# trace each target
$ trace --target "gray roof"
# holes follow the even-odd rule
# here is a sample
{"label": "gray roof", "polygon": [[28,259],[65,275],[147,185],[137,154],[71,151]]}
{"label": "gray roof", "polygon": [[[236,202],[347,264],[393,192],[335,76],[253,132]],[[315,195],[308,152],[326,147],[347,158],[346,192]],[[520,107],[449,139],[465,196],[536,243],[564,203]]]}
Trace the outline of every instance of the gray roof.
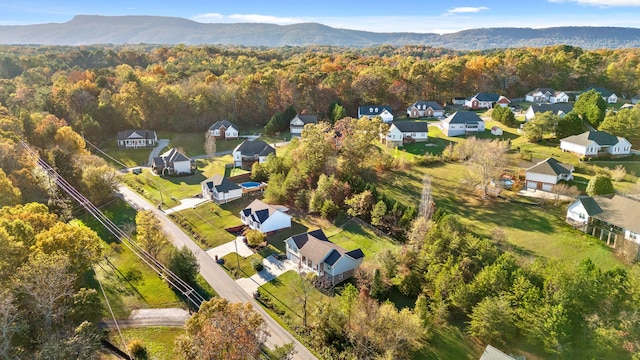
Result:
{"label": "gray roof", "polygon": [[359,259],[365,256],[360,249],[349,251],[329,241],[325,234],[321,229],[319,229],[309,232],[295,235],[291,237],[296,246],[304,256],[314,263],[323,262],[333,266],[344,254],[354,259]]}
{"label": "gray roof", "polygon": [[252,141],[248,140],[244,141],[235,148],[233,152],[239,151],[243,155],[248,156],[252,156],[256,155],[261,156],[266,156],[271,153],[275,153],[275,149],[262,140],[257,139]]}
{"label": "gray roof", "polygon": [[208,128],[210,129],[208,130],[215,130],[219,129],[223,126],[227,129],[231,127],[232,127],[237,130],[237,128],[234,124],[229,121],[225,119],[226,120],[221,120],[216,122]]}
{"label": "gray roof", "polygon": [[359,108],[359,112],[360,116],[364,115],[373,116],[379,115],[385,110],[392,114],[392,110],[390,106],[370,105],[367,106],[360,106]]}
{"label": "gray roof", "polygon": [[215,187],[217,192],[224,193],[233,190],[242,189],[239,185],[228,179],[219,174],[215,174],[210,178],[202,182],[211,190]]}
{"label": "gray roof", "polygon": [[560,111],[566,114],[573,111],[573,103],[545,103],[543,104],[535,104],[530,106],[534,113],[538,113],[551,112],[557,115]]}
{"label": "gray roof", "polygon": [[434,110],[444,110],[444,109],[441,105],[434,101],[416,101],[415,103],[408,107],[410,108],[414,106],[419,109],[427,109],[430,107]]}
{"label": "gray roof", "polygon": [[119,131],[117,135],[117,140],[138,139],[156,139],[156,132],[153,130],[125,130],[123,131]]}
{"label": "gray roof", "polygon": [[488,344],[479,360],[515,360],[515,358],[506,354],[503,352]]}
{"label": "gray roof", "polygon": [[297,118],[301,120],[305,125],[308,124],[317,124],[318,122],[318,116],[316,115],[302,115],[298,114],[290,121],[292,122]]}
{"label": "gray roof", "polygon": [[640,234],[640,202],[619,195],[612,194],[592,197],[592,201],[596,204],[590,204],[586,198],[580,199],[583,204],[588,204],[589,208],[585,207],[588,212],[591,211],[589,215],[613,225],[632,231],[636,233]]}
{"label": "gray roof", "polygon": [[599,146],[611,146],[616,144],[620,141],[619,138],[603,131],[587,131],[587,132],[577,135],[570,136],[560,140],[567,142],[579,145],[586,146],[592,141],[596,142]]}
{"label": "gray roof", "polygon": [[557,176],[563,174],[571,174],[573,169],[573,165],[560,163],[556,159],[552,158],[548,158],[543,161],[527,169],[526,171],[541,174]]}
{"label": "gray roof", "polygon": [[468,100],[475,98],[479,101],[487,101],[496,102],[499,100],[500,96],[499,94],[493,93],[486,93],[482,92],[468,98]]}
{"label": "gray roof", "polygon": [[595,90],[597,92],[603,97],[608,97],[612,95],[613,93],[603,87],[589,87],[581,92],[580,94],[587,92],[591,90]]}
{"label": "gray roof", "polygon": [[392,123],[392,126],[394,126],[403,133],[408,132],[412,133],[417,132],[428,132],[428,125],[426,122],[408,121],[400,121]]}
{"label": "gray roof", "polygon": [[164,158],[167,163],[172,162],[186,161],[190,161],[190,158],[186,157],[186,156],[179,152],[174,148],[173,148],[160,155],[160,158]]}
{"label": "gray roof", "polygon": [[277,211],[281,211],[274,206],[265,203],[258,199],[256,199],[240,212],[245,216],[251,216],[256,222],[262,223]]}
{"label": "gray roof", "polygon": [[554,90],[550,88],[538,88],[526,94],[527,95],[532,95],[537,92],[546,93],[554,94]]}
{"label": "gray roof", "polygon": [[475,112],[467,111],[458,111],[445,119],[444,122],[451,124],[460,124],[475,123],[484,122]]}

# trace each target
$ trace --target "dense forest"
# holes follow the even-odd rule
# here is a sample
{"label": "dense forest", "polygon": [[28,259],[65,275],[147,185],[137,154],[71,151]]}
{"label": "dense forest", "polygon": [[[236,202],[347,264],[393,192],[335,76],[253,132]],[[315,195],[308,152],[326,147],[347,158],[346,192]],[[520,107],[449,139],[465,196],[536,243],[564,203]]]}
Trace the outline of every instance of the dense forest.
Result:
{"label": "dense forest", "polygon": [[477,52],[460,52],[422,46],[384,46],[362,49],[323,47],[250,48],[178,45],[174,47],[147,46],[107,47],[26,47],[8,46],[0,48],[0,102],[15,116],[24,117],[44,112],[54,115],[93,141],[126,128],[143,128],[178,131],[201,131],[217,120],[228,119],[238,123],[242,130],[265,125],[272,115],[293,105],[297,111],[315,114],[329,120],[332,104],[341,103],[348,115],[355,116],[358,105],[388,104],[398,113],[403,113],[406,106],[420,99],[449,103],[456,96],[470,96],[478,92],[497,92],[511,98],[522,98],[524,94],[538,87],[549,87],[563,91],[581,90],[591,86],[604,86],[621,97],[631,98],[640,90],[639,49],[589,50],[568,46],[511,49]]}

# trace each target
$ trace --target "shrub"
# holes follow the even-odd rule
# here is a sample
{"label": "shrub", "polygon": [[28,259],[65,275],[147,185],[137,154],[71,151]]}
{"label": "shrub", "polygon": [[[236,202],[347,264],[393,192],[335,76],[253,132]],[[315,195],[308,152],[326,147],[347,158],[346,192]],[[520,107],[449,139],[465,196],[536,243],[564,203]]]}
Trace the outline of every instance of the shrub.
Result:
{"label": "shrub", "polygon": [[135,340],[130,341],[127,347],[128,347],[129,353],[136,359],[147,359],[148,357],[148,352],[142,341],[138,339],[133,339]]}
{"label": "shrub", "polygon": [[263,233],[258,230],[252,230],[254,229],[246,231],[245,235],[247,242],[248,245],[254,247],[261,245],[264,241],[265,240],[265,236]]}
{"label": "shrub", "polygon": [[614,192],[614,188],[612,183],[611,178],[606,175],[602,174],[598,174],[592,178],[589,182],[587,186],[586,191],[589,196],[601,195],[606,194],[610,194]]}
{"label": "shrub", "polygon": [[251,260],[251,264],[253,268],[256,272],[259,272],[263,270],[264,268],[263,261],[262,263],[262,258],[254,258]]}
{"label": "shrub", "polygon": [[612,180],[617,181],[615,182],[623,181],[626,175],[626,169],[623,165],[619,164],[612,170],[610,172]]}

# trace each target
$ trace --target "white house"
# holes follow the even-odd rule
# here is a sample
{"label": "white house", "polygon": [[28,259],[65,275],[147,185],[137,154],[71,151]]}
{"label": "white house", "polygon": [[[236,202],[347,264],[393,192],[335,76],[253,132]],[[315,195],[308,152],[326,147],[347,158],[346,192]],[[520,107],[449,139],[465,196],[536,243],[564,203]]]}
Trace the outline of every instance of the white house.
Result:
{"label": "white house", "polygon": [[491,129],[491,134],[495,136],[501,136],[503,135],[503,131],[500,127],[496,126],[493,126]]}
{"label": "white house", "polygon": [[290,121],[290,130],[291,136],[301,136],[303,128],[307,124],[317,124],[318,120],[317,115],[302,115],[298,114]]}
{"label": "white house", "polygon": [[588,131],[581,134],[568,137],[560,140],[560,148],[564,151],[568,151],[583,157],[597,157],[601,156],[618,157],[627,156],[631,154],[631,143],[623,137],[617,137],[602,131]]}
{"label": "white house", "polygon": [[222,120],[217,122],[210,126],[208,130],[211,135],[217,139],[227,140],[228,139],[236,139],[239,137],[238,128],[233,124],[227,120]]}
{"label": "white house", "polygon": [[505,354],[505,353],[491,345],[487,345],[484,351],[479,360],[516,360],[513,356]]}
{"label": "white house", "polygon": [[285,240],[287,258],[297,265],[301,271],[313,272],[320,278],[324,280],[326,287],[332,287],[341,282],[349,278],[353,275],[355,270],[363,261],[364,253],[359,249],[348,251],[341,247],[329,241],[321,229],[292,236]]}
{"label": "white house", "polygon": [[171,149],[152,160],[152,168],[155,172],[162,175],[169,174],[176,175],[191,174],[194,170],[192,166],[192,160],[176,150],[177,149]]}
{"label": "white house", "polygon": [[410,118],[431,117],[443,117],[445,112],[444,108],[441,105],[434,101],[417,101],[407,108],[407,114]]}
{"label": "white house", "polygon": [[556,91],[549,99],[550,104],[551,103],[565,103],[569,102],[569,95],[563,91]]}
{"label": "white house", "polygon": [[550,88],[538,88],[530,92],[525,95],[525,101],[529,102],[538,103],[548,103],[553,95],[554,94],[554,90]]}
{"label": "white house", "polygon": [[533,189],[551,192],[554,185],[555,185],[561,180],[569,181],[573,179],[574,166],[570,164],[564,164],[559,162],[553,158],[548,158],[543,161],[527,169],[526,170],[526,178],[525,182],[528,189]]}
{"label": "white house", "polygon": [[267,204],[258,199],[256,199],[246,207],[240,211],[240,215],[241,221],[252,229],[261,231],[263,233],[268,234],[283,229],[291,227],[291,221],[292,217],[285,212],[289,210],[282,206],[276,206]]}
{"label": "white house", "polygon": [[493,108],[495,104],[505,107],[510,104],[510,100],[504,96],[499,95],[494,93],[482,93],[482,92],[466,99],[464,106],[472,110],[483,109],[489,109]]}
{"label": "white house", "polygon": [[250,170],[254,162],[263,163],[269,154],[276,152],[275,149],[265,142],[256,138],[255,140],[245,140],[234,149],[232,153],[235,166]]}
{"label": "white house", "polygon": [[587,89],[586,89],[579,94],[576,95],[576,100],[584,93],[590,91],[590,90],[594,90],[602,96],[603,100],[608,103],[617,103],[618,99],[617,95],[614,93],[602,87],[592,87]]}
{"label": "white house", "polygon": [[216,174],[210,178],[201,182],[202,193],[204,198],[210,199],[219,204],[223,204],[242,197],[243,192],[240,186],[227,178],[223,177],[222,175]]}
{"label": "white house", "polygon": [[442,130],[446,136],[456,136],[468,134],[473,134],[485,131],[485,123],[476,113],[468,111],[457,111],[442,121]]}
{"label": "white house", "polygon": [[[618,195],[612,194],[580,198],[568,206],[566,217],[566,221],[585,232],[598,237],[602,240],[606,239],[608,244],[617,245],[618,240],[625,241],[632,245],[633,252],[628,254],[633,261],[637,260],[640,253],[640,223],[639,219],[640,209],[640,202]],[[629,247],[622,246],[623,249]]]}
{"label": "white house", "polygon": [[546,112],[550,112],[560,117],[561,118],[573,110],[573,104],[569,103],[545,103],[543,104],[536,104],[530,105],[525,114],[525,122],[527,122],[534,118],[538,114]]}
{"label": "white house", "polygon": [[117,141],[118,147],[134,148],[143,147],[149,147],[157,145],[157,135],[155,131],[151,130],[126,130],[124,131],[119,131],[117,135]]}
{"label": "white house", "polygon": [[631,103],[635,105],[636,104],[640,103],[640,94],[638,94],[631,98]]}
{"label": "white house", "polygon": [[426,122],[408,121],[393,122],[388,132],[384,138],[384,142],[390,147],[401,146],[406,142],[424,142],[428,141],[428,125]]}
{"label": "white house", "polygon": [[371,119],[376,116],[379,116],[383,122],[388,123],[393,121],[394,117],[392,110],[390,106],[376,106],[372,105],[370,106],[362,106],[358,107],[358,118],[365,116]]}

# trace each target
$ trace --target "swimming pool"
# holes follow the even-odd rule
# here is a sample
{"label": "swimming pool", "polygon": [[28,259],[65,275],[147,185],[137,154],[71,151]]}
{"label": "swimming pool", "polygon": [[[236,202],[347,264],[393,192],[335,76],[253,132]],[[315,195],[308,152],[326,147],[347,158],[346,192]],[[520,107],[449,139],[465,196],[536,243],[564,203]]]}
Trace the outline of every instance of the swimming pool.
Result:
{"label": "swimming pool", "polygon": [[244,182],[240,184],[241,187],[246,188],[252,188],[259,187],[261,184],[257,182]]}

